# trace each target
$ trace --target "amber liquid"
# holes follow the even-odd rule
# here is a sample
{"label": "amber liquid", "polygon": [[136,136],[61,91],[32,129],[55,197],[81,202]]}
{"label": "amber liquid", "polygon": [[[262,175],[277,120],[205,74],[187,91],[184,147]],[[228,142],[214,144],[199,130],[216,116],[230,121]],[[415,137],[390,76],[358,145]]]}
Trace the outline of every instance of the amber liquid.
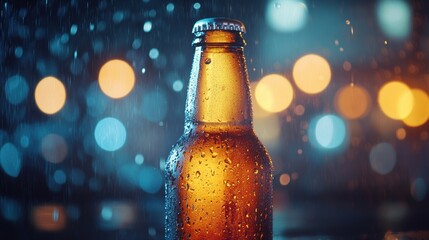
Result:
{"label": "amber liquid", "polygon": [[253,132],[251,121],[251,106],[247,74],[242,46],[236,46],[244,43],[240,34],[222,31],[212,31],[202,37],[202,46],[196,48],[188,93],[184,134],[173,148],[167,161],[165,185],[166,189],[166,239],[193,239],[216,240],[229,239],[233,240],[252,239],[272,239],[272,163],[265,149]]}

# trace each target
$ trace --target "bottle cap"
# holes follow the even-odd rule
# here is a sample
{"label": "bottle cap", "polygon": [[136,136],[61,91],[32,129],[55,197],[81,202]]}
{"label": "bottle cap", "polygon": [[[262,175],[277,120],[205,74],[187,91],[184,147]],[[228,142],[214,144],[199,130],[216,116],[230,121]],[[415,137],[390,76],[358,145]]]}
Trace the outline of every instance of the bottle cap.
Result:
{"label": "bottle cap", "polygon": [[207,18],[199,20],[195,23],[193,28],[192,33],[208,31],[215,30],[219,30],[236,31],[240,32],[245,33],[245,28],[243,23],[237,20],[227,18],[223,18],[217,17],[219,18]]}

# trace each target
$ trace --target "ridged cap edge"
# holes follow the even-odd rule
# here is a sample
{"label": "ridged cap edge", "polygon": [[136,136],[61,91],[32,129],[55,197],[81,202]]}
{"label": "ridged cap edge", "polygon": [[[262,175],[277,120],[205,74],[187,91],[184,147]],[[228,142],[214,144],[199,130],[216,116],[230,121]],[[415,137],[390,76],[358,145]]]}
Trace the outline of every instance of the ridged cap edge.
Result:
{"label": "ridged cap edge", "polygon": [[192,33],[208,31],[215,30],[219,30],[236,31],[244,33],[246,32],[244,25],[242,22],[237,20],[225,18],[206,18],[204,19],[198,20],[194,25],[192,31]]}

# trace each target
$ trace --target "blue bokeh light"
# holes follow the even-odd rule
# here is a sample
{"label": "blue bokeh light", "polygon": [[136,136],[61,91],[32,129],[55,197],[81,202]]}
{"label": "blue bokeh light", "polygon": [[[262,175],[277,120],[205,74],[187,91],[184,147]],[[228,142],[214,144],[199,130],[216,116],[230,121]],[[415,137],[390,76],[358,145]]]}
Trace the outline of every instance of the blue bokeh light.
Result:
{"label": "blue bokeh light", "polygon": [[16,57],[19,58],[21,58],[23,55],[23,48],[19,46],[17,47],[16,47],[14,52]]}
{"label": "blue bokeh light", "polygon": [[418,178],[414,179],[411,185],[411,194],[416,201],[420,202],[424,200],[426,196],[427,190],[427,186],[425,180],[422,178]]}
{"label": "blue bokeh light", "polygon": [[65,172],[62,170],[56,170],[54,173],[53,177],[55,182],[58,184],[64,184],[66,182],[67,178]]}
{"label": "blue bokeh light", "polygon": [[395,166],[396,162],[396,152],[394,148],[391,144],[384,142],[382,142],[372,147],[369,158],[370,160],[370,164],[373,170],[378,173],[382,175],[388,174],[388,173],[392,171]]}
{"label": "blue bokeh light", "polygon": [[70,28],[70,34],[72,35],[76,35],[76,34],[78,30],[78,26],[75,24],[73,24]]}
{"label": "blue bokeh light", "polygon": [[176,80],[175,82],[174,80],[173,87],[172,85],[174,91],[176,92],[180,92],[183,88],[183,86],[184,86],[182,81],[180,80]]}
{"label": "blue bokeh light", "polygon": [[116,11],[113,15],[112,19],[114,23],[119,23],[123,21],[125,16],[124,12],[122,11]]}
{"label": "blue bokeh light", "polygon": [[106,229],[114,229],[127,228],[135,222],[136,216],[136,210],[134,205],[127,202],[112,202],[108,201],[110,202],[105,202],[101,204],[99,223],[100,227]]}
{"label": "blue bokeh light", "polygon": [[19,204],[19,203],[14,200],[7,198],[0,198],[0,211],[3,218],[9,221],[18,221],[22,214],[22,208]]}
{"label": "blue bokeh light", "polygon": [[161,170],[151,167],[145,167],[140,171],[139,182],[139,186],[146,192],[152,194],[156,193],[161,189],[163,182],[163,176],[160,171]]}
{"label": "blue bokeh light", "polygon": [[201,8],[201,4],[199,2],[195,2],[193,5],[193,7],[195,10],[199,10]]}
{"label": "blue bokeh light", "polygon": [[317,147],[320,147],[324,149],[334,149],[339,147],[344,144],[346,139],[347,133],[347,129],[344,120],[337,116],[336,115],[328,114],[315,119],[310,123],[309,130],[309,139],[312,144]]}
{"label": "blue bokeh light", "polygon": [[408,37],[411,31],[412,25],[412,14],[410,5],[406,1],[400,0],[383,0],[378,2],[376,10],[378,22],[380,26],[382,31],[390,38],[395,39],[403,39]]}
{"label": "blue bokeh light", "polygon": [[22,102],[27,98],[29,90],[29,87],[26,81],[22,76],[18,75],[14,75],[6,80],[5,87],[5,96],[9,103],[16,105]]}
{"label": "blue bokeh light", "polygon": [[3,146],[0,150],[0,165],[3,169],[6,174],[12,177],[18,177],[19,174],[21,170],[22,164],[21,156],[20,155],[16,147],[11,143],[7,143],[3,145]]}
{"label": "blue bokeh light", "polygon": [[175,7],[176,6],[172,3],[168,3],[166,7],[167,12],[171,12],[170,13],[174,11]]}
{"label": "blue bokeh light", "polygon": [[159,56],[159,50],[157,48],[153,48],[151,49],[150,49],[149,53],[149,57],[154,60],[158,58]]}
{"label": "blue bokeh light", "polygon": [[137,154],[135,157],[135,163],[139,165],[143,164],[144,160],[144,156],[141,154]]}
{"label": "blue bokeh light", "polygon": [[111,117],[107,117],[99,121],[96,126],[94,133],[95,139],[99,147],[107,151],[115,151],[121,148],[124,144],[126,140],[126,130],[122,122],[115,118]]}
{"label": "blue bokeh light", "polygon": [[268,2],[266,10],[266,20],[268,25],[274,30],[280,32],[294,32],[299,30],[303,28],[307,22],[308,14],[308,10],[306,5],[304,1],[298,0],[272,0]]}
{"label": "blue bokeh light", "polygon": [[150,32],[152,29],[152,22],[150,21],[146,21],[143,26],[143,31],[146,32]]}
{"label": "blue bokeh light", "polygon": [[107,221],[111,220],[113,216],[113,212],[111,208],[107,206],[103,206],[105,207],[102,207],[101,211],[101,215],[102,219]]}

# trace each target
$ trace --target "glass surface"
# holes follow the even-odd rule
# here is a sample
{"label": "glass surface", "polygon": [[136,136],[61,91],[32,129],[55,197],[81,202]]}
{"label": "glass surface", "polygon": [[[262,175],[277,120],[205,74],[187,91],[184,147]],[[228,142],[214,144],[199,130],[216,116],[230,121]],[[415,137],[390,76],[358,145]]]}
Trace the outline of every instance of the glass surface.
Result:
{"label": "glass surface", "polygon": [[429,230],[429,96],[429,2],[404,0],[350,1],[271,0],[259,1],[157,1],[153,0],[125,1],[42,0],[34,1],[12,1],[2,0],[0,7],[0,239],[164,239],[164,177],[165,161],[172,146],[183,132],[186,94],[194,52],[192,26],[199,19],[209,17],[226,17],[240,20],[246,25],[245,54],[251,87],[255,132],[270,153],[274,167],[274,239],[397,238],[425,238]]}

